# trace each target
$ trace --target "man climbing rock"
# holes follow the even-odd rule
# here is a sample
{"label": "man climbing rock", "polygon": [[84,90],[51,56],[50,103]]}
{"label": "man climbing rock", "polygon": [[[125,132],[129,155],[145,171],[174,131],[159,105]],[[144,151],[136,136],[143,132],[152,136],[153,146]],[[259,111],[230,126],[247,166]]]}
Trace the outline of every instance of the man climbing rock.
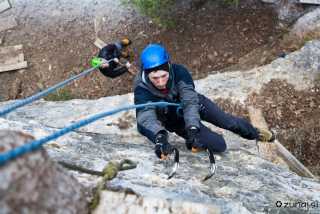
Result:
{"label": "man climbing rock", "polygon": [[237,134],[246,139],[254,139],[271,142],[275,140],[275,134],[269,130],[256,128],[246,121],[226,113],[214,103],[206,97],[196,92],[193,80],[186,68],[180,65],[171,63],[168,55],[165,49],[159,45],[149,45],[141,54],[142,67],[135,80],[136,84],[134,95],[134,99],[135,105],[144,104],[151,102],[160,102],[181,103],[183,117],[179,115],[176,111],[178,107],[164,106],[137,108],[136,113],[138,131],[155,144],[155,153],[160,159],[162,154],[166,156],[171,150],[171,146],[168,140],[168,132],[174,132],[186,140],[187,149],[196,148],[198,143],[205,145],[210,148],[215,152],[222,152],[226,150],[226,143],[222,136],[210,130],[201,123],[201,119],[216,126],[230,131]]}
{"label": "man climbing rock", "polygon": [[122,57],[127,58],[129,57],[129,54],[123,51],[121,51],[121,49],[123,45],[125,46],[131,44],[131,41],[128,39],[122,39],[124,40],[119,40],[114,44],[110,44],[101,49],[98,55],[99,58],[101,58],[100,64],[101,63],[105,62],[111,59],[115,60],[105,64],[104,64],[99,67],[99,69],[103,75],[108,77],[115,78],[127,72],[131,65],[128,61],[126,65],[121,68],[117,70],[114,70],[119,62],[120,58],[120,53]]}

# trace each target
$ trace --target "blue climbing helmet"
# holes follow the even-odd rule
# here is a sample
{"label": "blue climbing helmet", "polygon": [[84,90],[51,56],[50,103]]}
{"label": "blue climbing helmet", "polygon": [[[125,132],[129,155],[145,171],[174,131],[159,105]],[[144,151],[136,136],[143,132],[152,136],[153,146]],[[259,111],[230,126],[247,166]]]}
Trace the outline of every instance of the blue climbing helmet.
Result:
{"label": "blue climbing helmet", "polygon": [[170,61],[169,57],[166,51],[162,46],[158,45],[149,45],[148,47],[144,49],[144,50],[141,54],[142,69],[150,69],[156,67],[157,67],[167,62],[171,62]]}

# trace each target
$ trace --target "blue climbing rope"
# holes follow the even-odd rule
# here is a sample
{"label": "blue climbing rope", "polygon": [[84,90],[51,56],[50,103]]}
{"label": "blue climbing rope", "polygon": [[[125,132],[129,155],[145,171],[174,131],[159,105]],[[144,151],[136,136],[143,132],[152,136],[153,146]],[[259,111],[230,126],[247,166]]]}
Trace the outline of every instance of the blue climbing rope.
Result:
{"label": "blue climbing rope", "polygon": [[75,123],[69,126],[64,128],[59,131],[39,140],[33,141],[23,146],[17,147],[7,152],[3,153],[0,154],[0,165],[14,158],[24,154],[29,151],[33,150],[39,147],[45,143],[49,141],[57,138],[65,134],[83,126],[93,122],[104,117],[117,113],[121,111],[126,110],[137,108],[147,107],[152,106],[159,106],[163,105],[172,106],[176,106],[180,107],[177,110],[182,108],[182,105],[180,104],[164,102],[158,102],[156,103],[150,103],[131,106],[124,107],[116,109],[112,111],[102,113],[95,115],[91,117]]}
{"label": "blue climbing rope", "polygon": [[30,97],[24,100],[6,108],[0,111],[0,116],[1,116],[10,112],[31,102],[52,91],[68,83],[73,80],[86,74],[97,68],[101,65],[108,63],[114,60],[115,59],[111,59],[111,60],[104,62],[82,73],[60,83],[48,89]]}

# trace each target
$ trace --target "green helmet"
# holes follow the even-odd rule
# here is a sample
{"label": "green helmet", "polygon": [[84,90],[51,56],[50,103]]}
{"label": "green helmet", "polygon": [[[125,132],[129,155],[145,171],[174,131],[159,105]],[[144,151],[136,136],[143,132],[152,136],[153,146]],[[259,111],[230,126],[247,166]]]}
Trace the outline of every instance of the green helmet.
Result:
{"label": "green helmet", "polygon": [[100,64],[101,58],[95,58],[93,59],[92,59],[91,63],[93,67],[94,67]]}

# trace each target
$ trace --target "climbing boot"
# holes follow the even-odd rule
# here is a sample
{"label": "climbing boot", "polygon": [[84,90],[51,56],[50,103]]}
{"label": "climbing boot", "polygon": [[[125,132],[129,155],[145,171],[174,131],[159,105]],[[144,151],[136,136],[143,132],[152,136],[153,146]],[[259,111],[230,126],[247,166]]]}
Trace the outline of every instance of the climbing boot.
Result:
{"label": "climbing boot", "polygon": [[274,141],[276,137],[274,133],[273,132],[266,129],[261,128],[257,128],[257,130],[259,133],[259,137],[256,139],[259,141],[265,141],[272,142]]}
{"label": "climbing boot", "polygon": [[121,51],[121,56],[125,58],[128,58],[130,56],[127,52]]}
{"label": "climbing boot", "polygon": [[127,45],[131,44],[131,40],[129,39],[123,39],[122,42],[122,44],[126,46]]}

